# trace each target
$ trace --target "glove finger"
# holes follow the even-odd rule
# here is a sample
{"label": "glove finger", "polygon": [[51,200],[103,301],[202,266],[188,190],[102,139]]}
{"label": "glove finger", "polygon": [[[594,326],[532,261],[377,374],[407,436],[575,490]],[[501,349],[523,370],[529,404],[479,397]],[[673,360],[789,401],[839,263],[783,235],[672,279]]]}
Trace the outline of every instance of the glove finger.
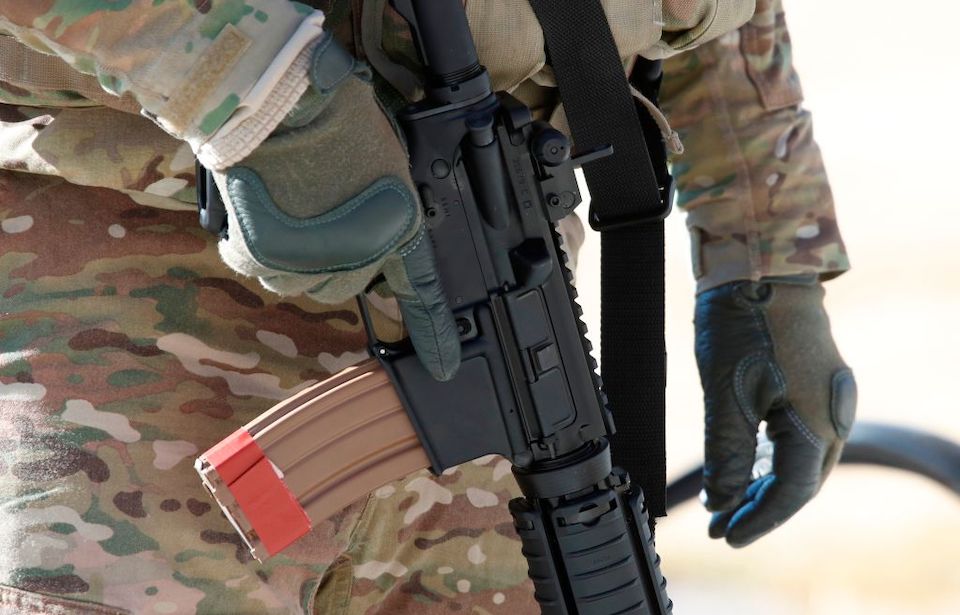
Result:
{"label": "glove finger", "polygon": [[[741,506],[731,510],[714,513],[711,517],[708,528],[708,534],[710,538],[717,539],[725,537],[731,520],[741,508]],[[743,503],[746,504],[753,501],[759,492],[773,476],[768,475],[759,478],[751,482],[744,495]]]}
{"label": "glove finger", "polygon": [[711,512],[731,510],[740,502],[749,484],[754,458],[756,425],[751,426],[739,413],[722,412],[715,410],[707,413],[704,476],[705,507]]}
{"label": "glove finger", "polygon": [[384,274],[390,287],[396,294],[405,325],[420,361],[436,380],[445,381],[452,379],[459,368],[461,355],[459,336],[455,321],[436,271],[431,245],[423,229],[401,253],[401,258],[389,260],[384,268]]}
{"label": "glove finger", "polygon": [[757,428],[761,419],[776,398],[777,387],[772,384],[777,381],[773,374],[774,368],[766,355],[761,354],[739,361],[735,368],[712,375],[706,382],[704,491],[706,495],[705,507],[714,512],[730,510],[738,505],[749,485],[755,458]]}
{"label": "glove finger", "polygon": [[[752,480],[744,496],[744,500],[751,500],[756,497],[756,493],[763,483],[759,480],[771,473],[773,468],[773,454],[774,446],[764,431],[758,434],[754,465],[751,472]],[[709,524],[708,533],[711,538],[717,539],[725,536],[730,521],[739,509],[734,509],[713,514]]]}
{"label": "glove finger", "polygon": [[708,534],[711,539],[717,539],[724,538],[730,521],[736,512],[737,508],[729,511],[713,513],[711,516],[708,527]]}
{"label": "glove finger", "polygon": [[807,503],[817,492],[822,482],[822,474],[826,445],[809,430],[791,407],[787,406],[771,412],[768,418],[769,432],[774,443],[774,472],[756,481],[759,485],[743,502],[728,522],[725,535],[728,543],[735,547],[745,546],[781,525]]}
{"label": "glove finger", "polygon": [[[739,504],[749,484],[755,456],[757,426],[766,414],[782,398],[784,387],[775,359],[767,349],[765,338],[756,329],[757,316],[751,311],[744,312],[741,300],[731,304],[707,301],[712,296],[708,293],[699,298],[695,319],[697,330],[696,354],[705,396],[705,453],[704,486],[706,508],[713,512],[731,510]],[[740,353],[731,354],[730,350],[752,341],[748,346],[760,349],[743,357]]]}

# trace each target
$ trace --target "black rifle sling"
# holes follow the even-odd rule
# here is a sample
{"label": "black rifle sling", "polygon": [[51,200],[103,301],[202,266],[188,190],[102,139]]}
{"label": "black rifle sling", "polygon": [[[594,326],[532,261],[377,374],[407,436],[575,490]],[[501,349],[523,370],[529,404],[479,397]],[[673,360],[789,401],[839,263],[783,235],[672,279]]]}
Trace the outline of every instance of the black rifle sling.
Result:
{"label": "black rifle sling", "polygon": [[591,196],[590,225],[601,232],[601,360],[603,385],[615,418],[618,433],[611,439],[614,462],[624,468],[643,489],[652,516],[665,515],[665,443],[664,430],[666,367],[664,332],[664,238],[663,217],[667,210],[660,191],[621,59],[600,0],[529,0],[544,32],[548,55],[555,74],[576,150],[582,153],[604,145],[613,145],[614,154],[583,166]]}

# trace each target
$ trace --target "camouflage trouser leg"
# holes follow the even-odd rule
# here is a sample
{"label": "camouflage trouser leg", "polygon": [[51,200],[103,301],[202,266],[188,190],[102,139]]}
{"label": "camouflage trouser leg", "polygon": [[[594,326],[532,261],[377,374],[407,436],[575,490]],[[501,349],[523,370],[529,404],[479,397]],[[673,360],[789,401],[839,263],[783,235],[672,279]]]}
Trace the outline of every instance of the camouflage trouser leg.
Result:
{"label": "camouflage trouser leg", "polygon": [[195,456],[285,396],[361,358],[365,340],[353,306],[324,307],[301,300],[278,298],[233,275],[219,263],[213,239],[198,228],[194,214],[139,206],[123,193],[74,185],[57,178],[2,171],[0,181],[0,613],[445,613],[535,613],[532,592],[505,504],[517,491],[507,463],[495,457],[463,466],[435,479],[424,473],[387,486],[335,516],[289,550],[261,565],[250,559],[232,529],[203,490],[192,466]]}

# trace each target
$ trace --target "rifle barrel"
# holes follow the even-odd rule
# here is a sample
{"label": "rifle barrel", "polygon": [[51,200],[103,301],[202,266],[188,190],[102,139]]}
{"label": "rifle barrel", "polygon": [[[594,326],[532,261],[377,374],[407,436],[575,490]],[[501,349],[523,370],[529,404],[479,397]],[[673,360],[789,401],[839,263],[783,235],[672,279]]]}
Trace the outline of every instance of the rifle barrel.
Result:
{"label": "rifle barrel", "polygon": [[466,16],[460,0],[411,0],[419,30],[421,52],[433,79],[440,85],[453,85],[475,76],[482,70]]}

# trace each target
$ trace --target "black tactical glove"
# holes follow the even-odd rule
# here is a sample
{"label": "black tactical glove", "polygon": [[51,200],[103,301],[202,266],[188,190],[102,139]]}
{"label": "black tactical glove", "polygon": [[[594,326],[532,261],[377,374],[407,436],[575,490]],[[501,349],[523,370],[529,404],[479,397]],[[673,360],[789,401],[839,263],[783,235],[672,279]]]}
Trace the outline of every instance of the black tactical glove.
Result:
{"label": "black tactical glove", "polygon": [[[785,522],[818,492],[827,475],[837,462],[856,415],[856,384],[851,370],[845,365],[832,339],[828,317],[823,308],[823,287],[813,278],[796,277],[760,282],[734,282],[700,293],[695,306],[696,353],[705,399],[705,437],[704,504],[713,513],[708,532],[712,538],[724,537],[731,546],[743,547]],[[757,445],[757,430],[762,420],[767,422],[766,432],[774,447],[772,472],[751,480]]]}

